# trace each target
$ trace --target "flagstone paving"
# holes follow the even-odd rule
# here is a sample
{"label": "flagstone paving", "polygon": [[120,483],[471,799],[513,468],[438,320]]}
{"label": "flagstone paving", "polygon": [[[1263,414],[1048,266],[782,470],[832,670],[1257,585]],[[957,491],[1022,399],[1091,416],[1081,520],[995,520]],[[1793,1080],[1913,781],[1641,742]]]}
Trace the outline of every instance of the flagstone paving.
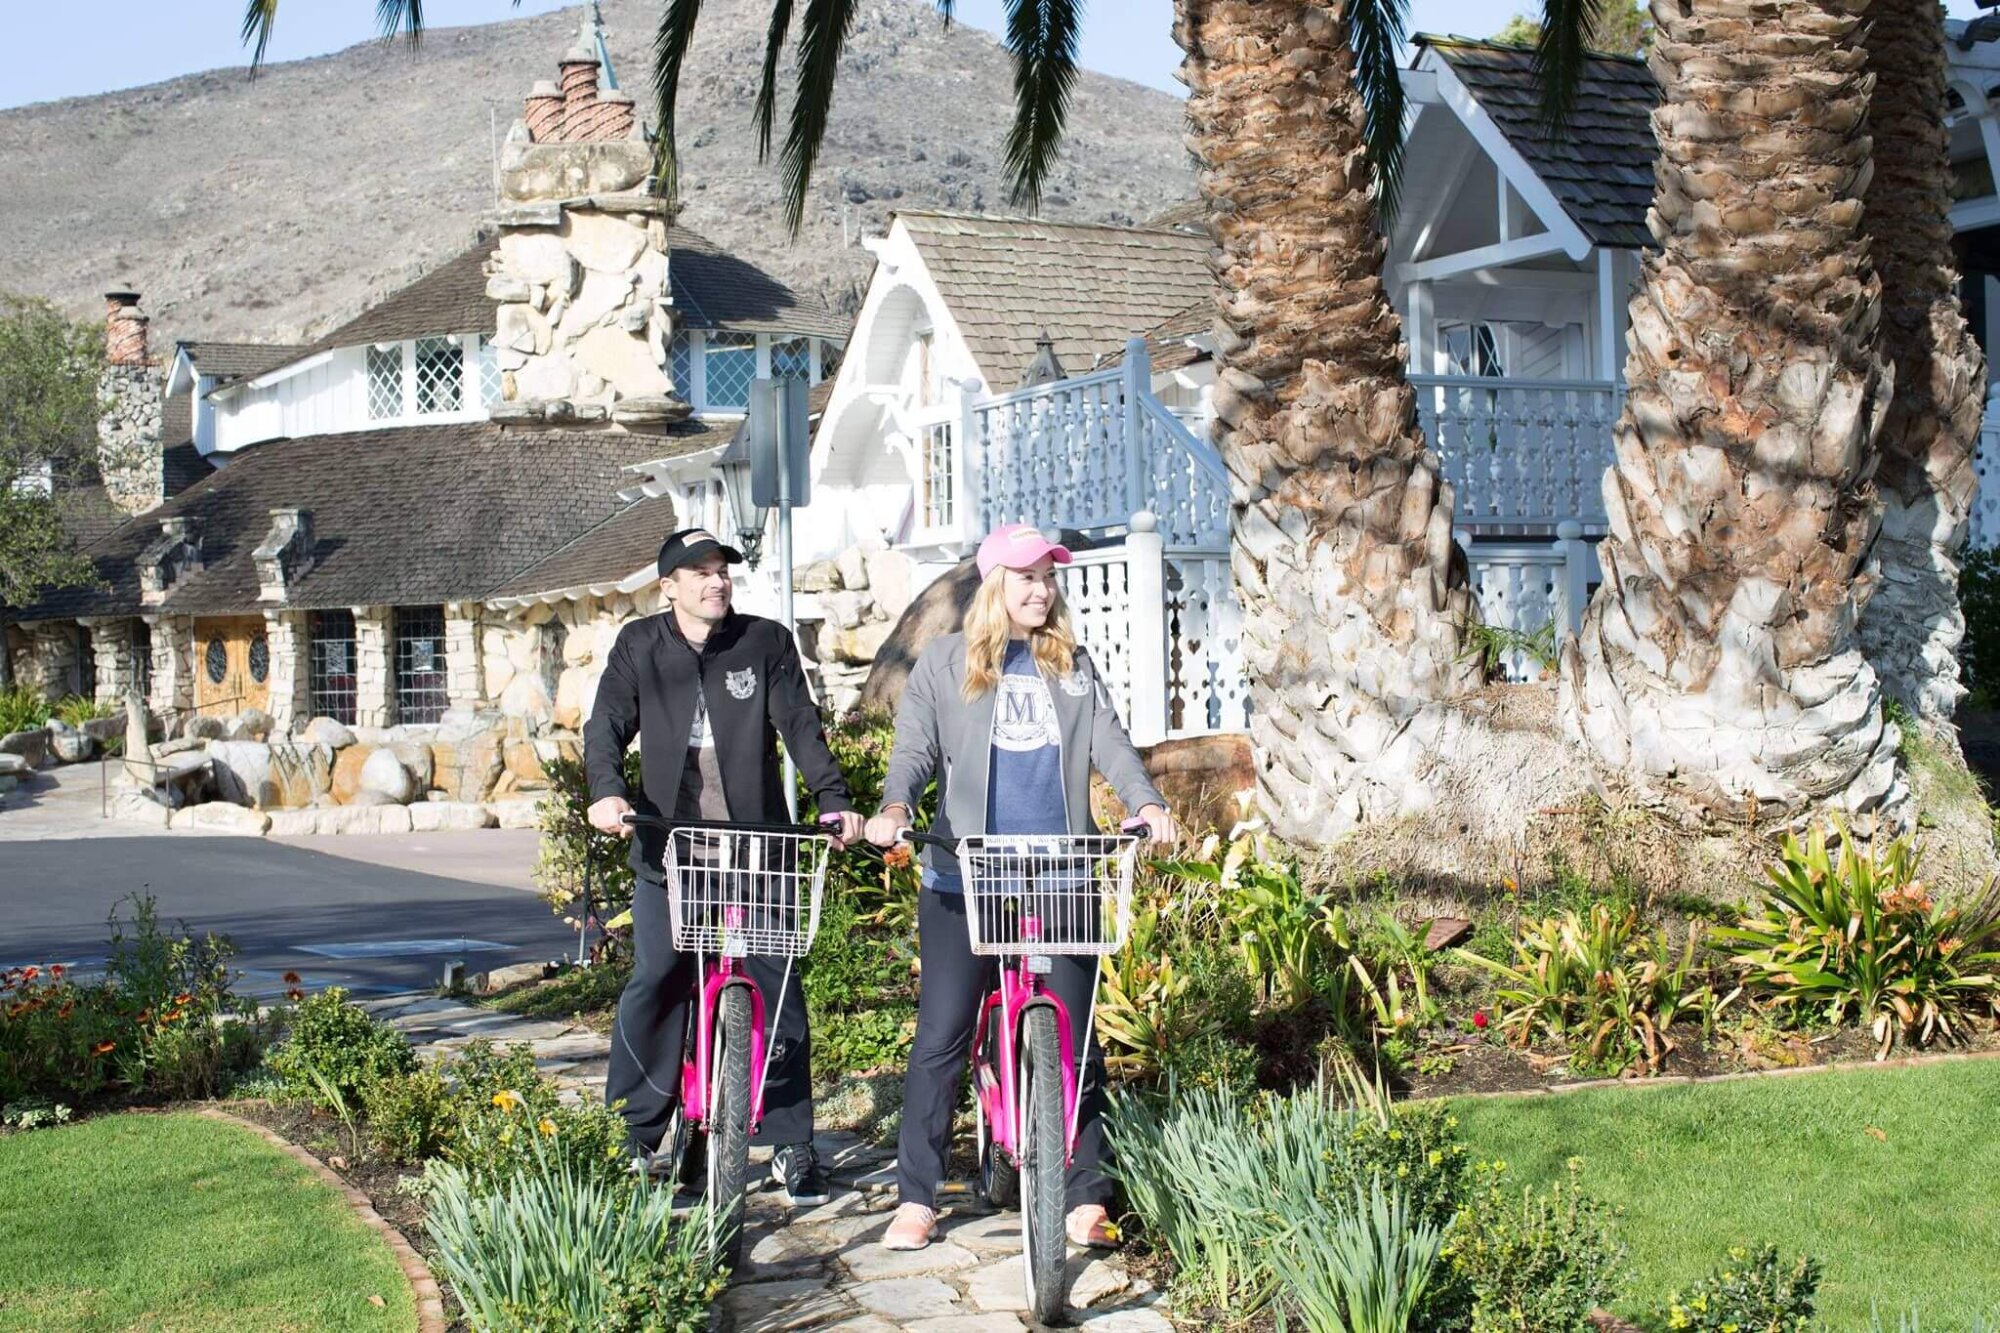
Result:
{"label": "flagstone paving", "polygon": [[[811,1329],[928,1333],[1012,1333],[1027,1326],[1018,1214],[986,1211],[964,1187],[947,1190],[938,1242],[920,1252],[891,1252],[878,1243],[895,1205],[894,1154],[845,1131],[821,1130],[815,1141],[836,1190],[830,1203],[809,1209],[788,1210],[769,1189],[752,1195],[748,1204],[744,1263],[721,1302],[719,1327],[729,1333],[780,1333]],[[575,1099],[601,1099],[609,1050],[608,1036],[558,1020],[524,1018],[414,993],[362,1002],[364,1007],[405,1034],[425,1059],[436,1059],[478,1037],[503,1045],[528,1044],[540,1069]],[[1069,1265],[1071,1323],[1094,1333],[1172,1333],[1159,1292],[1126,1271],[1116,1256],[1072,1252]]]}

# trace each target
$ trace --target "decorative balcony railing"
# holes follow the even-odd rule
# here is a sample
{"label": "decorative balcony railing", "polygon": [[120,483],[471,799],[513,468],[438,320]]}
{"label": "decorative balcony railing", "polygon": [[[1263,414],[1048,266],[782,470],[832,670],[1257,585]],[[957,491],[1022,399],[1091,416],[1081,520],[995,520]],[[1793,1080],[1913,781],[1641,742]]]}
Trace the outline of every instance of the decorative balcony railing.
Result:
{"label": "decorative balcony railing", "polygon": [[1551,533],[1562,520],[1579,520],[1588,531],[1602,532],[1605,522],[1601,478],[1613,459],[1613,428],[1622,409],[1622,387],[1609,382],[1413,375],[1420,424],[1455,489],[1455,526],[1476,533],[1519,535]]}

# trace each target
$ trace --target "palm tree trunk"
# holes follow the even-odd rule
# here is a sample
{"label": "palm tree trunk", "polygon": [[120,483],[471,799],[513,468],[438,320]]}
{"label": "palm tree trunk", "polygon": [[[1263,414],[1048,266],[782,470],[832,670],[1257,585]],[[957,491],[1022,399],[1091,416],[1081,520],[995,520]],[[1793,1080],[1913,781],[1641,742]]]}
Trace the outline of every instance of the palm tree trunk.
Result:
{"label": "palm tree trunk", "polygon": [[1859,647],[1856,623],[1870,585],[1861,568],[1879,513],[1868,486],[1894,374],[1876,351],[1880,289],[1859,224],[1871,150],[1865,127],[1870,82],[1857,32],[1866,0],[1654,0],[1653,67],[1665,97],[1653,120],[1660,147],[1651,228],[1663,251],[1648,255],[1631,309],[1627,407],[1616,431],[1616,462],[1604,481],[1610,533],[1599,549],[1605,578],[1565,659],[1561,709],[1570,730],[1647,793],[1685,798],[1715,817],[1755,822],[1761,813],[1793,817],[1821,804],[1901,815],[1906,793],[1896,767],[1897,730],[1883,719],[1878,682]]}
{"label": "palm tree trunk", "polygon": [[1415,813],[1432,799],[1422,776],[1448,724],[1439,703],[1478,686],[1477,664],[1462,651],[1472,603],[1451,539],[1451,491],[1417,427],[1400,324],[1382,285],[1384,247],[1363,139],[1363,104],[1355,83],[1348,0],[1180,0],[1176,36],[1186,53],[1191,148],[1200,163],[1219,289],[1217,415],[1234,491],[1233,567],[1245,614],[1244,636],[1263,809],[1279,832],[1320,842],[1367,819]]}
{"label": "palm tree trunk", "polygon": [[1884,509],[1875,551],[1881,579],[1861,621],[1862,644],[1886,691],[1926,724],[1946,724],[1962,694],[1956,651],[1966,629],[1957,594],[1959,559],[1978,482],[1972,466],[1984,405],[1985,363],[1960,311],[1950,223],[1945,40],[1938,0],[1876,0],[1869,6],[1868,67],[1876,79],[1870,106],[1875,172],[1866,194],[1864,224],[1883,289],[1882,352],[1895,369],[1896,392],[1883,420],[1877,481]]}

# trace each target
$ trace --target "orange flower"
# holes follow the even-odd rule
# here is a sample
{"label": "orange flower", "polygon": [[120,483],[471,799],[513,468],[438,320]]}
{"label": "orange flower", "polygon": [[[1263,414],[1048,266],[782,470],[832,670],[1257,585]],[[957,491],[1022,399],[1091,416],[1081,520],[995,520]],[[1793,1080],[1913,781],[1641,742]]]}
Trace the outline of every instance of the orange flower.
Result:
{"label": "orange flower", "polygon": [[165,1013],[162,1017],[162,1024],[170,1024],[177,1021],[182,1017],[184,1012],[182,1009],[176,1008]]}
{"label": "orange flower", "polygon": [[301,981],[301,977],[295,971],[288,971],[283,974],[282,980],[288,985],[297,986]]}
{"label": "orange flower", "polygon": [[66,969],[65,965],[59,964],[53,964],[50,969],[52,979],[59,980],[65,975]]}
{"label": "orange flower", "polygon": [[71,1000],[66,1002],[59,1008],[57,1016],[60,1019],[67,1019],[75,1008],[75,1001]]}
{"label": "orange flower", "polygon": [[141,1010],[135,1018],[136,1022],[143,1024],[151,1021],[152,1017],[152,1012],[149,1007]]}
{"label": "orange flower", "polygon": [[1504,878],[1502,882],[1504,887],[1509,894],[1519,894],[1519,885],[1517,880],[1513,877],[1509,876]]}
{"label": "orange flower", "polygon": [[298,986],[292,986],[286,992],[286,998],[294,1002],[302,1001],[304,997],[304,992]]}
{"label": "orange flower", "polygon": [[93,1053],[99,1055],[108,1054],[116,1049],[116,1042],[107,1040],[99,1043],[93,1049]]}
{"label": "orange flower", "polygon": [[187,992],[181,992],[174,997],[174,1005],[184,1007],[191,1003],[191,994]]}
{"label": "orange flower", "polygon": [[40,975],[40,968],[36,966],[28,966],[22,973],[22,982],[33,982]]}

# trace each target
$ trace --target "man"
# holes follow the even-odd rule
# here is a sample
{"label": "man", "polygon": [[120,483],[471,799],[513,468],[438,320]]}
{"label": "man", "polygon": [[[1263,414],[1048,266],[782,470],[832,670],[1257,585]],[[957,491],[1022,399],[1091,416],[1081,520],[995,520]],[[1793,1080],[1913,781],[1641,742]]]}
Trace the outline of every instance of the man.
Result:
{"label": "man", "polygon": [[[775,741],[780,736],[824,815],[838,815],[837,841],[859,838],[863,819],[851,809],[844,777],[828,749],[795,643],[781,623],[732,612],[730,566],[744,558],[700,528],[672,532],[660,549],[658,564],[663,612],[623,626],[608,657],[584,736],[592,826],[623,838],[635,833],[622,819],[632,812],[675,818],[778,824],[788,820]],[[660,1150],[678,1101],[687,1015],[696,969],[693,957],[674,950],[661,867],[666,834],[642,827],[632,841],[634,971],[618,1002],[606,1088],[607,1104],[623,1100],[630,1146],[648,1170],[671,1169]],[[792,1204],[824,1203],[829,1192],[811,1143],[810,1047],[801,977],[782,959],[751,957],[747,971],[777,1011],[762,1123],[752,1142],[773,1145],[772,1173]],[[622,758],[636,733],[642,744],[642,791],[629,792],[622,775]]]}

